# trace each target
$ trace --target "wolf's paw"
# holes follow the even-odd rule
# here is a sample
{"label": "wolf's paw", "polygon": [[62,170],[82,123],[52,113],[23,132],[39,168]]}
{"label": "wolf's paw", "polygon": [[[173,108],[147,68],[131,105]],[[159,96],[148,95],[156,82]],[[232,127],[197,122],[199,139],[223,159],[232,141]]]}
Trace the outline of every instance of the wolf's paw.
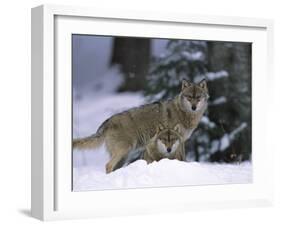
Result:
{"label": "wolf's paw", "polygon": [[106,165],[106,173],[108,174],[112,172],[113,171],[113,167],[112,164],[108,163]]}

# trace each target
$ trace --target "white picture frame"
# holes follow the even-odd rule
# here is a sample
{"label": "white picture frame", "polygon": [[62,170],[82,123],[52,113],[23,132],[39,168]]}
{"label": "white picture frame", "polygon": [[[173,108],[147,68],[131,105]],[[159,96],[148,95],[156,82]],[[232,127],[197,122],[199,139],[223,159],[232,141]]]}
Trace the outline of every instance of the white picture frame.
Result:
{"label": "white picture frame", "polygon": [[[48,220],[105,216],[109,216],[180,211],[215,208],[249,207],[271,205],[273,201],[273,178],[267,175],[272,175],[273,169],[273,151],[269,147],[268,139],[264,138],[264,133],[269,134],[270,127],[266,124],[268,109],[262,105],[265,98],[262,93],[272,93],[273,75],[272,71],[273,53],[273,24],[271,20],[249,18],[191,15],[145,12],[115,11],[66,6],[44,5],[32,9],[32,185],[31,210],[32,216],[42,220]],[[72,32],[116,35],[166,37],[185,38],[184,28],[188,28],[194,32],[188,38],[193,39],[239,41],[248,41],[253,43],[253,131],[253,166],[254,176],[252,184],[245,184],[158,188],[81,192],[71,192],[71,161],[69,154],[72,146],[69,138],[71,131],[71,78],[67,75],[71,73],[70,59],[69,36]],[[155,34],[155,27],[170,27],[174,32],[159,29]],[[60,127],[67,128],[61,131]]]}

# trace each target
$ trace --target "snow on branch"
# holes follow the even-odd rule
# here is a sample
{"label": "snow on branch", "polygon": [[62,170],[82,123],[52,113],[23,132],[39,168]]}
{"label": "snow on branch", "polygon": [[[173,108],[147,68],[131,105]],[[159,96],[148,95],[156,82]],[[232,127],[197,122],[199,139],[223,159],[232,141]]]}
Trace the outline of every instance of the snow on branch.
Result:
{"label": "snow on branch", "polygon": [[220,96],[222,97],[219,97],[214,100],[210,103],[209,104],[210,106],[219,105],[223,104],[227,102],[227,98],[224,96]]}
{"label": "snow on branch", "polygon": [[233,130],[230,134],[226,134],[221,138],[220,143],[220,150],[223,151],[228,148],[235,138],[235,136],[241,132],[247,127],[247,123],[243,122],[240,126]]}
{"label": "snow on branch", "polygon": [[216,126],[214,122],[210,121],[210,120],[207,116],[203,116],[201,120],[201,124],[202,123],[210,128],[214,128]]}
{"label": "snow on branch", "polygon": [[218,79],[224,78],[229,76],[228,72],[227,72],[223,70],[222,71],[214,72],[209,72],[205,74],[205,75],[208,80],[208,81],[212,81]]}
{"label": "snow on branch", "polygon": [[229,136],[230,138],[230,140],[234,140],[235,136],[242,131],[247,127],[247,123],[245,122],[243,122],[240,126],[231,132]]}
{"label": "snow on branch", "polygon": [[217,151],[223,151],[227,149],[231,144],[234,141],[235,137],[247,127],[247,123],[243,122],[240,126],[235,129],[230,133],[229,134],[227,133],[223,135],[220,139],[212,141],[210,152],[213,153]]}
{"label": "snow on branch", "polygon": [[186,60],[191,61],[203,61],[205,57],[203,53],[204,52],[199,51],[195,52],[183,51],[181,54]]}

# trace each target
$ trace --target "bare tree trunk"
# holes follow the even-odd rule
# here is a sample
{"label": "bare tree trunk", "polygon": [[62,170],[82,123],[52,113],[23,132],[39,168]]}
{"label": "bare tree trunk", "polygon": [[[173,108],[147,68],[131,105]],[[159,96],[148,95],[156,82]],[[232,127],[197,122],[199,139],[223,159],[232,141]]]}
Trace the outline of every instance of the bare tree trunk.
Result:
{"label": "bare tree trunk", "polygon": [[150,39],[146,38],[118,37],[114,39],[113,48],[113,52],[111,60],[111,65],[117,64],[121,66],[121,70],[124,74],[125,78],[124,84],[120,87],[119,91],[135,91],[142,90],[145,85],[145,78],[148,73],[150,58],[151,48]]}

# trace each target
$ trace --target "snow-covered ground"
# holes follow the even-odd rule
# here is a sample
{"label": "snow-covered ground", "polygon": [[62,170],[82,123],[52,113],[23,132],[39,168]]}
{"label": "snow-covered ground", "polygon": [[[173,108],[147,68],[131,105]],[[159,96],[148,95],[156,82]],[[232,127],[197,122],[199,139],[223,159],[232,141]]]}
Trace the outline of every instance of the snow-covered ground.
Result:
{"label": "snow-covered ground", "polygon": [[73,187],[74,191],[100,190],[111,189],[144,188],[147,187],[176,186],[199,185],[226,184],[231,183],[250,183],[252,179],[251,164],[247,162],[238,165],[226,164],[215,164],[191,162],[184,162],[176,160],[162,159],[161,161],[148,164],[143,160],[139,160],[127,166],[117,170],[109,174],[105,174],[104,168],[97,166],[89,166],[74,168],[73,175]]}

